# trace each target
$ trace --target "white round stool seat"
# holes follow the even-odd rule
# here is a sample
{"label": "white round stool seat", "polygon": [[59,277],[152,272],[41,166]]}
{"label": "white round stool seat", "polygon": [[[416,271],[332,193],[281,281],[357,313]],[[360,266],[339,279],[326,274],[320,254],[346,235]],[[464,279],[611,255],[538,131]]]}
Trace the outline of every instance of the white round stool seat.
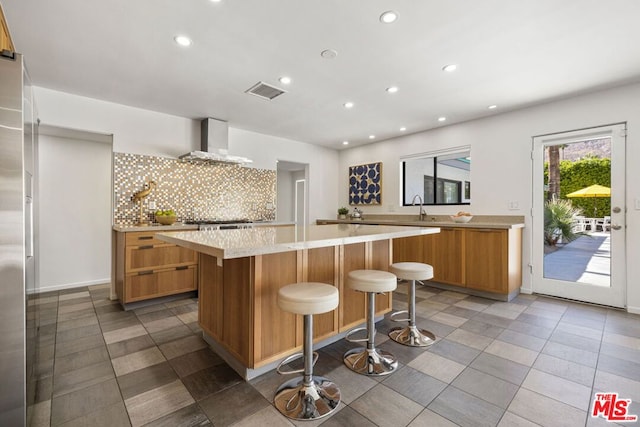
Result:
{"label": "white round stool seat", "polygon": [[399,278],[407,280],[428,280],[434,278],[433,268],[431,265],[423,263],[411,262],[398,262],[390,265],[389,270]]}
{"label": "white round stool seat", "polygon": [[351,289],[364,292],[370,292],[377,293],[394,291],[397,287],[397,277],[392,273],[386,271],[376,270],[354,270],[349,272],[347,278],[348,285]]}
{"label": "white round stool seat", "polygon": [[339,305],[339,293],[337,288],[329,284],[313,282],[302,282],[285,286],[280,289],[278,295],[278,305],[283,310],[289,312],[303,315],[325,313],[333,310]]}

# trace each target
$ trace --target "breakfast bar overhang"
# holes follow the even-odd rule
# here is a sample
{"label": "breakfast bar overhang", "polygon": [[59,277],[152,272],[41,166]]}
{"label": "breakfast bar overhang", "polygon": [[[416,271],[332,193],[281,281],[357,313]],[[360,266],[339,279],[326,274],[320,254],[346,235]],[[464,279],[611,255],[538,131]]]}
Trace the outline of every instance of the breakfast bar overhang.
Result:
{"label": "breakfast bar overhang", "polygon": [[[283,358],[300,350],[302,346],[302,318],[280,310],[277,304],[277,294],[280,287],[297,282],[310,281],[327,283],[337,287],[340,295],[340,303],[337,309],[314,317],[314,342],[320,347],[338,339],[353,327],[365,322],[366,302],[364,294],[346,288],[345,279],[347,272],[358,269],[372,269],[387,270],[393,259],[392,239],[435,233],[440,231],[438,227],[383,226],[352,224],[334,224],[330,225],[286,226],[263,226],[247,229],[208,231],[193,231],[158,233],[157,238],[199,252],[199,324],[208,343],[245,379],[250,379],[272,369]],[[376,316],[390,312],[392,305],[392,296],[388,294],[376,299]]]}

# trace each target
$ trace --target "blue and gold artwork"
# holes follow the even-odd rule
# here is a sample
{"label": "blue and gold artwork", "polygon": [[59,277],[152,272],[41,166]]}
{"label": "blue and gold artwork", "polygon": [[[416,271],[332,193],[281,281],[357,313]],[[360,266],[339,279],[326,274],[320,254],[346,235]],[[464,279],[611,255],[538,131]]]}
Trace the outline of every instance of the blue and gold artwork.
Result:
{"label": "blue and gold artwork", "polygon": [[381,204],[382,166],[382,162],[374,163],[349,167],[349,205],[377,205]]}

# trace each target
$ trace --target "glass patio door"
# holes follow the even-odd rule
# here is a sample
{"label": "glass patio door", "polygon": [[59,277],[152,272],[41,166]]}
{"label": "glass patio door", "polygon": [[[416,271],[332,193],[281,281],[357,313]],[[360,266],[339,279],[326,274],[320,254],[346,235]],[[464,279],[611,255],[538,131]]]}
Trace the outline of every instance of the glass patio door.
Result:
{"label": "glass patio door", "polygon": [[534,137],[532,156],[533,161],[532,258],[532,292],[623,308],[626,302],[625,203],[625,124],[617,124],[577,131]]}

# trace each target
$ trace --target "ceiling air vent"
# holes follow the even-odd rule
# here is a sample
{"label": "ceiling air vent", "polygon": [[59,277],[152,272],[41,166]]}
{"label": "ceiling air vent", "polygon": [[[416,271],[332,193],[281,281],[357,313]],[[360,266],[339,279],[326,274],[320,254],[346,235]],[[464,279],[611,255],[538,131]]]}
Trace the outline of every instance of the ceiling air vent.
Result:
{"label": "ceiling air vent", "polygon": [[244,92],[260,97],[264,99],[271,100],[287,92],[283,90],[260,81],[253,86]]}

